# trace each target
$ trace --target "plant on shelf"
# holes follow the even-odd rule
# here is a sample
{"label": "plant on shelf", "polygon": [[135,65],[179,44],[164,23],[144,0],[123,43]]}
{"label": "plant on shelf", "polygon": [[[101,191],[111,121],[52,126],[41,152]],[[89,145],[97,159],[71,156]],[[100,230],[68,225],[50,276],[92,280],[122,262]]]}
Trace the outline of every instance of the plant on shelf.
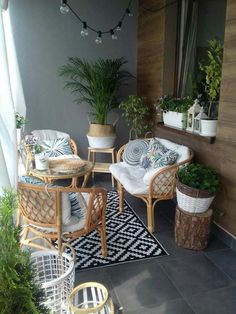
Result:
{"label": "plant on shelf", "polygon": [[177,176],[177,198],[178,206],[186,211],[198,213],[207,211],[211,204],[215,196],[217,190],[219,186],[219,176],[215,169],[211,167],[196,163],[192,163],[188,165],[179,169]]}
{"label": "plant on shelf", "polygon": [[94,124],[90,124],[90,129],[88,134],[88,138],[91,146],[98,148],[99,143],[99,139],[95,140],[95,144],[91,138],[92,137],[111,137],[110,142],[104,145],[103,147],[109,147],[113,146],[115,138],[115,133],[114,126],[112,125],[107,126],[108,114],[111,110],[118,107],[118,103],[116,98],[118,89],[132,76],[127,70],[123,69],[123,66],[127,63],[124,58],[112,59],[98,59],[97,61],[91,62],[83,60],[77,57],[71,57],[66,65],[62,66],[59,70],[59,75],[66,79],[65,87],[71,90],[76,97],[75,102],[79,104],[85,102],[90,106],[92,110],[90,113],[94,119],[96,126]]}
{"label": "plant on shelf", "polygon": [[18,207],[17,200],[17,196],[14,192],[5,190],[3,194],[0,198],[0,252],[1,250],[0,259],[0,309],[2,314],[16,313],[17,314],[30,313],[41,314],[50,312],[42,303],[44,300],[43,290],[35,283],[35,270],[30,258],[30,252],[21,250],[19,240],[21,229],[14,226],[13,217]]}
{"label": "plant on shelf", "polygon": [[209,136],[216,136],[217,118],[217,109],[219,101],[221,80],[222,74],[223,50],[223,46],[220,42],[215,39],[207,41],[209,42],[209,48],[207,52],[207,62],[200,62],[199,65],[200,70],[203,75],[203,78],[201,82],[203,86],[208,105],[207,104],[208,109],[207,111],[208,119],[201,119],[201,131],[202,135]]}
{"label": "plant on shelf", "polygon": [[143,134],[149,130],[150,121],[149,123],[148,121],[150,120],[151,110],[149,106],[145,103],[146,99],[143,97],[136,96],[132,95],[130,95],[126,100],[120,103],[119,108],[123,111],[122,115],[125,119],[129,127],[131,127],[130,134],[130,140],[132,135],[132,130],[135,134],[136,139],[138,136],[145,135]]}
{"label": "plant on shelf", "polygon": [[164,124],[169,126],[174,127],[181,129],[186,129],[187,112],[189,108],[193,105],[193,101],[191,97],[176,98],[172,96],[168,95],[160,98],[157,103],[157,106],[159,106],[163,112],[163,116]]}

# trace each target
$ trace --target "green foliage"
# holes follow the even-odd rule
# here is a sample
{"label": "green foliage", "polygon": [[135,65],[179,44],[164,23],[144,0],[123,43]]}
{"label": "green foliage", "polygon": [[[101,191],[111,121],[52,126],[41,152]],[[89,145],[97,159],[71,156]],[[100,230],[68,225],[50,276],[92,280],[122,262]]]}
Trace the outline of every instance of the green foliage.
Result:
{"label": "green foliage", "polygon": [[193,101],[191,97],[175,98],[172,96],[169,95],[161,97],[158,101],[158,104],[163,111],[165,112],[169,111],[173,111],[181,113],[185,113],[193,104]]}
{"label": "green foliage", "polygon": [[199,66],[200,70],[203,74],[203,78],[202,83],[205,89],[205,90],[208,100],[210,103],[208,110],[208,116],[210,116],[212,103],[213,101],[217,101],[219,100],[222,71],[223,53],[223,46],[220,42],[215,39],[208,41],[210,46],[208,51],[207,52],[208,60],[204,63],[199,63]]}
{"label": "green foliage", "polygon": [[16,128],[20,128],[26,124],[27,122],[27,120],[23,117],[25,116],[20,115],[17,111],[15,114],[16,124]]}
{"label": "green foliage", "polygon": [[34,153],[35,154],[39,154],[43,152],[43,147],[42,146],[38,144],[33,144],[35,145],[30,145],[32,146],[32,150]]}
{"label": "green foliage", "polygon": [[123,110],[122,116],[126,119],[128,126],[130,126],[135,131],[137,135],[140,135],[147,131],[149,127],[148,120],[150,116],[151,111],[149,106],[145,103],[145,98],[132,95],[128,96],[127,100],[120,103],[119,108]]}
{"label": "green foliage", "polygon": [[76,57],[70,57],[68,63],[59,69],[59,75],[67,79],[64,87],[71,90],[76,96],[75,102],[79,104],[82,102],[88,103],[92,109],[91,115],[93,115],[97,124],[106,124],[108,113],[114,108],[119,107],[115,97],[118,89],[126,80],[133,76],[127,71],[122,69],[123,65],[127,63],[123,58],[113,59],[100,59],[94,62],[89,62]]}
{"label": "green foliage", "polygon": [[190,187],[195,188],[202,190],[208,191],[210,193],[215,193],[219,185],[219,176],[215,169],[212,168],[204,165],[195,163],[192,163],[178,170],[178,178],[180,182]]}
{"label": "green foliage", "polygon": [[15,228],[13,221],[13,214],[16,210],[18,205],[17,202],[17,195],[11,191],[5,190],[3,195],[0,199],[0,280],[0,314],[45,314],[50,312],[43,306],[39,304],[43,299],[43,292],[35,282],[35,274],[33,265],[31,264],[29,252],[22,251],[19,244],[20,228]]}

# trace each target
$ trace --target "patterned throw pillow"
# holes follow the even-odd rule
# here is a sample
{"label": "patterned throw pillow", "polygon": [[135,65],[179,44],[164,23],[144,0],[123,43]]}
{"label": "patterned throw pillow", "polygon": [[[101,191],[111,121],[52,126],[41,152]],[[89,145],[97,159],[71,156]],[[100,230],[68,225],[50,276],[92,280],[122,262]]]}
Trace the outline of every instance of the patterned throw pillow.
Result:
{"label": "patterned throw pillow", "polygon": [[150,140],[148,148],[145,154],[142,155],[140,163],[141,166],[146,169],[146,168],[151,167],[156,168],[174,164],[176,161],[178,157],[178,153],[175,152],[165,147],[161,142],[154,138]]}
{"label": "patterned throw pillow", "polygon": [[50,140],[43,140],[38,143],[42,146],[45,153],[49,157],[56,157],[62,155],[69,155],[73,154],[70,145],[67,138],[58,138],[58,139]]}
{"label": "patterned throw pillow", "polygon": [[153,161],[154,156],[156,155],[158,151],[164,148],[164,147],[159,141],[154,138],[149,141],[149,144],[146,150],[142,155],[140,160],[140,164],[142,167],[146,169],[147,168],[152,167]]}
{"label": "patterned throw pillow", "polygon": [[86,213],[86,209],[87,205],[85,200],[83,196],[80,192],[74,193],[75,192],[71,192],[70,194],[69,192],[69,197],[71,205],[71,214],[79,218],[80,219],[84,218]]}
{"label": "patterned throw pillow", "polygon": [[140,164],[140,160],[141,156],[145,153],[148,147],[148,141],[139,139],[135,139],[137,140],[131,140],[125,147],[123,155],[123,160],[128,164],[133,166],[138,165]]}

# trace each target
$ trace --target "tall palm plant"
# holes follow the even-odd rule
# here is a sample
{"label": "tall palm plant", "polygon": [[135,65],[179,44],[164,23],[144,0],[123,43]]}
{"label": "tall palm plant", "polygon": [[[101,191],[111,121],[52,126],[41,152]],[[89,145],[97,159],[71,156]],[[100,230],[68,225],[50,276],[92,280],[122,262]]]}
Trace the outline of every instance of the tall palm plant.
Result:
{"label": "tall palm plant", "polygon": [[65,88],[69,89],[76,95],[75,102],[79,104],[85,102],[91,106],[92,110],[91,114],[94,116],[96,123],[103,125],[107,123],[107,117],[109,112],[114,108],[118,107],[118,104],[116,100],[116,93],[119,87],[128,79],[133,76],[126,70],[122,69],[122,66],[127,63],[124,58],[112,59],[99,59],[94,62],[85,61],[77,57],[70,57],[68,63],[59,69],[59,75],[66,79]]}

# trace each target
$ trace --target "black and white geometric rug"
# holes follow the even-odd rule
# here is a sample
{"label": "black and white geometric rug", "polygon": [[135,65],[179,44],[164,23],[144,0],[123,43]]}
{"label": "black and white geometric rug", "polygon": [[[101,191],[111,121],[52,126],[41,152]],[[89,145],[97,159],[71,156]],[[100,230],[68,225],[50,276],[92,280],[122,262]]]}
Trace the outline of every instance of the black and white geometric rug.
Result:
{"label": "black and white geometric rug", "polygon": [[118,210],[118,195],[116,191],[109,191],[106,212],[106,228],[107,250],[107,257],[103,258],[101,254],[101,242],[100,237],[95,230],[84,237],[82,237],[71,242],[71,244],[75,250],[77,257],[76,270],[82,270],[105,266],[106,266],[146,259],[163,256],[168,254],[162,246],[153,235],[151,235],[146,227],[126,202],[124,205],[124,210],[121,214]]}

